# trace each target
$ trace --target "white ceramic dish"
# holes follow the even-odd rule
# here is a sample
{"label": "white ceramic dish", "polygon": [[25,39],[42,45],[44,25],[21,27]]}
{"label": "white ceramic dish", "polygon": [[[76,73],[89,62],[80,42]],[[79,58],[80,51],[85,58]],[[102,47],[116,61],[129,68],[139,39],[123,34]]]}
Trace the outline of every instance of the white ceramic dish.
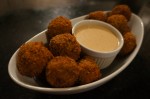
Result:
{"label": "white ceramic dish", "polygon": [[[9,62],[8,67],[8,72],[12,80],[21,86],[29,89],[41,92],[52,94],[71,94],[83,92],[93,89],[100,86],[105,83],[112,79],[113,78],[125,69],[132,61],[137,54],[141,46],[143,40],[144,30],[143,24],[142,20],[137,16],[138,15],[132,14],[131,21],[130,19],[129,26],[131,27],[132,31],[136,37],[137,45],[134,51],[128,56],[123,59],[115,59],[113,63],[107,68],[103,70],[102,71],[103,76],[100,80],[84,85],[67,88],[50,88],[39,85],[33,78],[29,78],[21,75],[18,71],[16,67],[16,57],[18,50],[14,53]],[[35,36],[29,40],[27,41],[41,41],[45,43],[46,43],[46,38],[45,31],[43,31]],[[73,25],[77,22],[82,20],[85,19],[86,15],[71,20]]]}

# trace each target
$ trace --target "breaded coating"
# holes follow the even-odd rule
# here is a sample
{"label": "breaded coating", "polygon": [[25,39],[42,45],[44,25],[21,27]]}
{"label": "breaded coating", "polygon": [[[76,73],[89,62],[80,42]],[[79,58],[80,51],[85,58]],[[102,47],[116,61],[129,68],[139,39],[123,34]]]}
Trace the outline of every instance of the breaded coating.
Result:
{"label": "breaded coating", "polygon": [[109,12],[106,12],[106,18],[107,16],[106,21],[107,19],[107,18],[111,16],[111,11],[107,11]]}
{"label": "breaded coating", "polygon": [[81,60],[89,60],[87,61],[95,62],[94,58],[86,54],[85,53]]}
{"label": "breaded coating", "polygon": [[135,48],[136,46],[136,39],[134,35],[132,34],[134,33],[128,32],[123,35],[124,40],[124,44],[122,49],[121,50],[119,54],[122,56],[127,55],[132,52]]}
{"label": "breaded coating", "polygon": [[66,33],[65,34],[61,34],[54,37],[50,40],[50,44],[49,45],[50,49],[55,56],[67,56],[76,60],[80,57],[81,48],[79,44],[76,40],[76,39],[73,35]]}
{"label": "breaded coating", "polygon": [[70,20],[67,18],[62,16],[58,16],[60,17],[57,17],[50,22],[48,26],[47,35],[49,39],[50,39],[55,36],[59,34],[67,33],[71,33],[72,29],[72,25]]}
{"label": "breaded coating", "polygon": [[125,16],[128,21],[130,20],[132,12],[131,11],[128,5],[119,5],[115,6],[112,10],[111,15],[113,15],[120,14]]}
{"label": "breaded coating", "polygon": [[115,27],[116,28],[123,34],[127,32],[130,32],[131,30],[129,26],[128,25],[127,19],[122,15],[113,15],[109,17],[108,16],[107,23],[108,23]]}
{"label": "breaded coating", "polygon": [[89,16],[88,14],[87,19],[90,19],[102,21],[106,21],[106,16],[104,12],[102,11],[97,11],[89,13]]}
{"label": "breaded coating", "polygon": [[23,44],[20,48],[17,55],[18,55],[17,58],[17,67],[19,72],[23,75],[30,77],[34,77],[39,75],[43,70],[46,66],[49,60],[53,58],[53,56],[51,52],[46,48],[42,42],[30,42]]}
{"label": "breaded coating", "polygon": [[93,59],[89,57],[85,57],[84,59],[81,59],[80,63],[79,61],[80,73],[79,78],[79,82],[81,85],[90,83],[99,79],[100,79],[101,75],[100,69],[96,63]]}
{"label": "breaded coating", "polygon": [[49,84],[54,87],[61,87],[59,88],[63,87],[61,88],[66,87],[70,87],[72,86],[77,82],[79,74],[79,69],[77,64],[75,60],[66,56],[58,56],[54,58],[53,58],[48,64],[46,68],[46,78]]}

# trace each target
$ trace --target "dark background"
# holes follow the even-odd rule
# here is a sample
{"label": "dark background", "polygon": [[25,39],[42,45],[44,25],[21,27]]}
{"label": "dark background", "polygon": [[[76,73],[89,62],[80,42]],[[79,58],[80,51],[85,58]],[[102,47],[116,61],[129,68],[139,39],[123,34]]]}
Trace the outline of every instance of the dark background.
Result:
{"label": "dark background", "polygon": [[[70,98],[74,99],[79,98],[94,98],[103,99],[112,98],[110,99],[118,98],[125,99],[129,98],[131,99],[135,98],[140,99],[150,99],[150,43],[149,45],[150,39],[150,2],[147,0],[90,0],[70,0],[71,2],[63,4],[57,5],[49,6],[49,8],[42,10],[29,9],[15,10],[5,14],[5,15],[0,16],[0,99],[37,99],[44,98],[42,99],[62,98],[66,99]],[[23,88],[12,81],[8,74],[8,63],[12,55],[18,48],[22,44],[29,39],[38,33],[46,29],[48,24],[50,20],[60,15],[65,16],[71,19],[79,16],[87,14],[92,11],[101,10],[111,10],[114,5],[119,4],[123,4],[121,3],[129,5],[132,11],[133,12],[140,16],[144,23],[145,33],[143,42],[140,50],[136,57],[126,69],[113,79],[105,84],[97,88],[84,93],[69,95],[57,95],[45,94]],[[61,3],[64,0],[60,0]],[[54,1],[60,1],[56,0]]]}

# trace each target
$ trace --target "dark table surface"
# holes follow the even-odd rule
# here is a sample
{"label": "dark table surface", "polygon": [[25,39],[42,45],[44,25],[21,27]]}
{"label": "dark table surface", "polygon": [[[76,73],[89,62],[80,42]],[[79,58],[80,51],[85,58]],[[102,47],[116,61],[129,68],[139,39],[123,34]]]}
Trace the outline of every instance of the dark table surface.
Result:
{"label": "dark table surface", "polygon": [[[70,98],[74,99],[79,98],[92,98],[107,99],[119,98],[123,99],[132,98],[150,99],[150,42],[150,33],[149,35],[150,29],[150,2],[143,0],[106,0],[71,0],[71,2],[67,2],[59,4],[54,5],[44,10],[17,10],[4,16],[0,16],[0,99],[35,99],[46,98],[44,99],[62,98],[66,99]],[[127,68],[113,79],[105,84],[97,88],[84,93],[69,95],[57,95],[45,94],[27,89],[22,87],[18,85],[12,81],[8,74],[8,63],[12,55],[18,48],[22,44],[33,36],[42,31],[46,29],[48,24],[50,20],[60,15],[65,16],[71,19],[79,16],[84,15],[92,11],[101,10],[111,10],[114,5],[121,3],[128,4],[131,8],[132,12],[133,12],[140,16],[144,23],[145,32],[143,42],[141,47],[136,57]],[[62,2],[64,0],[59,0]]]}

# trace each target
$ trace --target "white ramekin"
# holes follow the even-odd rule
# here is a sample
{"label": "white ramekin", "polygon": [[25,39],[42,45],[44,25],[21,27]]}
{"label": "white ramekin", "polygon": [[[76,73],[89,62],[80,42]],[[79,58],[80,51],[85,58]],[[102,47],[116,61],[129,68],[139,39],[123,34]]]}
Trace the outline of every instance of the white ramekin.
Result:
{"label": "white ramekin", "polygon": [[99,51],[95,51],[82,45],[79,41],[79,43],[81,47],[83,52],[88,55],[93,57],[100,68],[101,69],[103,69],[109,66],[113,61],[121,49],[124,43],[124,41],[122,35],[116,28],[109,24],[108,23],[96,20],[83,20],[79,22],[74,25],[72,29],[72,34],[75,34],[76,32],[79,28],[79,27],[89,25],[87,26],[92,25],[97,25],[105,27],[114,33],[114,35],[118,38],[119,42],[119,45],[117,49],[110,51],[105,52]]}

